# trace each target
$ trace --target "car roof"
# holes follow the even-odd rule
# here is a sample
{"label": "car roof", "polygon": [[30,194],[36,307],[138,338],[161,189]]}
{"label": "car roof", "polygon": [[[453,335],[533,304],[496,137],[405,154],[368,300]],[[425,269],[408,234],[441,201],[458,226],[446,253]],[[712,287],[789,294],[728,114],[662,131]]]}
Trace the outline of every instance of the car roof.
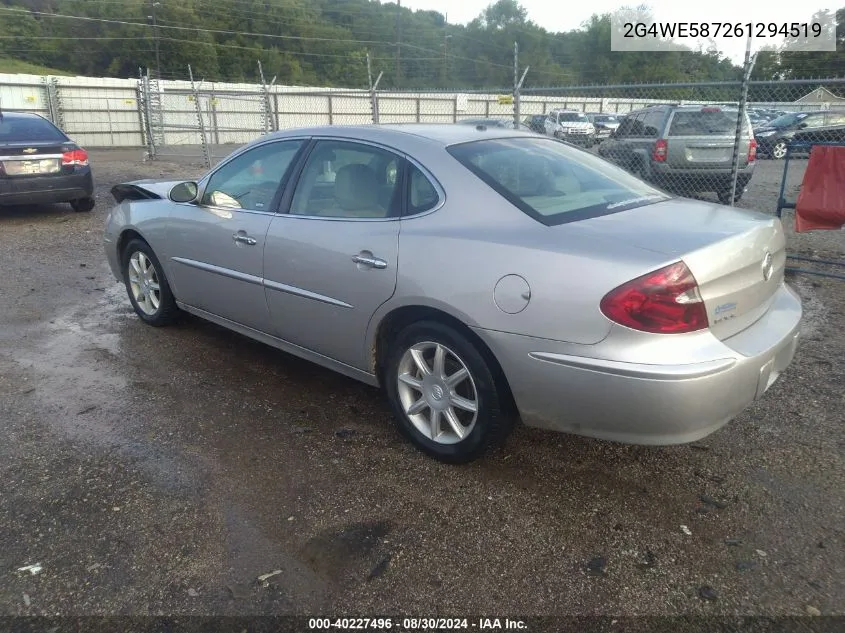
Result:
{"label": "car roof", "polygon": [[0,110],[0,114],[3,118],[14,119],[33,119],[48,120],[39,114],[31,112],[19,111]]}
{"label": "car roof", "polygon": [[473,141],[496,138],[517,137],[536,138],[536,135],[519,130],[496,126],[485,127],[480,131],[477,126],[469,125],[408,123],[406,124],[343,125],[328,125],[289,129],[261,137],[258,141],[265,140],[269,137],[284,138],[295,136],[304,136],[346,138],[389,144],[394,144],[423,139],[441,146],[445,146]]}

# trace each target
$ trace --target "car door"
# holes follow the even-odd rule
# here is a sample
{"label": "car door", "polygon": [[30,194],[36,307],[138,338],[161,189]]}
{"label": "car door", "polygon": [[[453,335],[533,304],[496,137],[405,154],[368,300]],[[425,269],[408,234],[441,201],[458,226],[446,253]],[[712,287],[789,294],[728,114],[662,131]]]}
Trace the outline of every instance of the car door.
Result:
{"label": "car door", "polygon": [[281,195],[286,177],[306,139],[267,142],[247,150],[224,162],[200,182],[200,194],[197,202],[176,205],[168,225],[168,239],[171,263],[170,274],[176,295],[180,301],[211,314],[263,332],[272,331],[263,285],[263,255],[266,235]]}
{"label": "car door", "polygon": [[277,335],[286,341],[359,369],[369,366],[364,353],[364,339],[369,321],[377,308],[392,296],[396,286],[404,159],[390,150],[363,142],[327,138],[315,141],[291,191],[285,195],[280,212],[270,224],[264,258],[265,290],[271,318]]}

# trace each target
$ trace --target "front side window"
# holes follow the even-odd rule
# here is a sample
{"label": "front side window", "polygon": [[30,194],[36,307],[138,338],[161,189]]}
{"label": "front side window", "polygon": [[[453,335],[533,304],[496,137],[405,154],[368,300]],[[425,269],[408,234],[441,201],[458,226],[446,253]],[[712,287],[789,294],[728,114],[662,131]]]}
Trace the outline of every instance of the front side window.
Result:
{"label": "front side window", "polygon": [[290,210],[291,215],[359,219],[397,217],[401,208],[400,183],[401,158],[391,152],[372,146],[353,142],[339,141],[319,141],[312,151],[297,184]]}
{"label": "front side window", "polygon": [[643,182],[627,172],[594,155],[551,139],[515,138],[478,141],[450,146],[448,152],[488,185],[521,210],[543,224],[552,225],[616,212],[668,199],[668,195]]}
{"label": "front side window", "polygon": [[202,205],[246,210],[271,212],[273,200],[293,160],[302,146],[303,140],[289,140],[264,144],[246,151],[225,164],[210,177],[201,201]]}

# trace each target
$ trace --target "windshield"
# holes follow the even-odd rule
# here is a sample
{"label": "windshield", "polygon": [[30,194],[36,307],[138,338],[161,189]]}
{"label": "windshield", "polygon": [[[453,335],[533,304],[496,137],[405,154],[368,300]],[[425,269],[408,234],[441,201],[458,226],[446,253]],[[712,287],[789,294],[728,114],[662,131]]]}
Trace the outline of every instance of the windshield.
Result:
{"label": "windshield", "polygon": [[[669,136],[726,135],[735,134],[738,114],[737,109],[731,110],[680,110],[675,112],[669,130]],[[748,130],[746,125],[746,134]]]}
{"label": "windshield", "polygon": [[594,115],[594,122],[605,123],[614,123],[618,122],[618,118],[616,116],[608,115]]}
{"label": "windshield", "polygon": [[769,126],[777,128],[789,127],[789,126],[793,125],[807,116],[807,113],[790,113],[778,117],[769,122]]}
{"label": "windshield", "polygon": [[39,117],[1,117],[0,122],[0,143],[18,143],[49,142],[64,143],[67,139],[63,133],[50,123]]}
{"label": "windshield", "polygon": [[514,138],[477,141],[450,146],[448,152],[492,188],[524,212],[543,224],[554,225],[625,210],[668,199],[669,195],[647,184],[620,168],[592,154],[551,139],[537,138]]}
{"label": "windshield", "polygon": [[561,122],[588,122],[587,118],[584,114],[578,113],[560,113],[557,119]]}

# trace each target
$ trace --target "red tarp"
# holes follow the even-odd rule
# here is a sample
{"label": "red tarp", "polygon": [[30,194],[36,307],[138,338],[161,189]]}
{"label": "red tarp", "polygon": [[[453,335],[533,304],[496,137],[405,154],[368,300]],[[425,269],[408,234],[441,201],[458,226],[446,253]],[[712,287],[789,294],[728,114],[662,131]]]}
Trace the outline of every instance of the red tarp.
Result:
{"label": "red tarp", "polygon": [[812,148],[811,153],[795,208],[795,229],[798,233],[814,230],[837,230],[845,226],[845,146],[826,146],[820,145]]}

